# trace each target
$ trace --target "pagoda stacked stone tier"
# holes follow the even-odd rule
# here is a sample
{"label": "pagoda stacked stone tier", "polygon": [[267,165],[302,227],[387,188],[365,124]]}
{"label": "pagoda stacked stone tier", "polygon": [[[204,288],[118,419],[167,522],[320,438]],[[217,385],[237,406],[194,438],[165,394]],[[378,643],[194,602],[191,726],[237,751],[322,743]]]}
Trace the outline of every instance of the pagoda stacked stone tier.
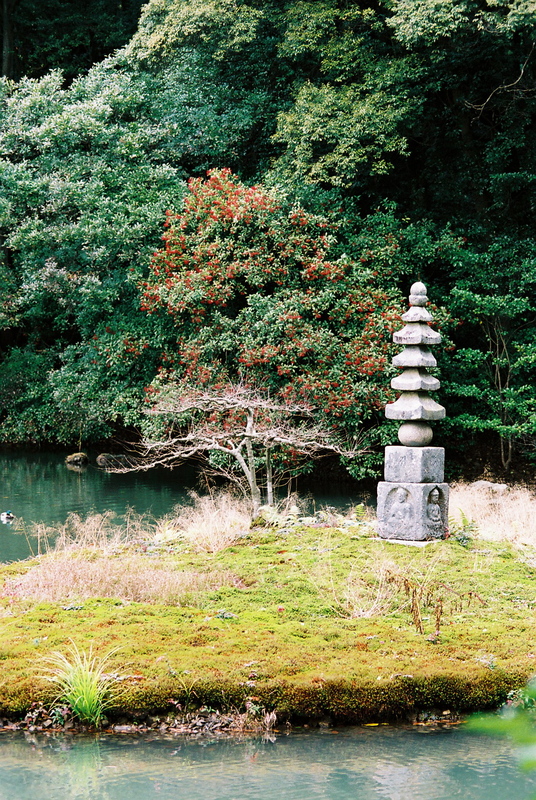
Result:
{"label": "pagoda stacked stone tier", "polygon": [[436,360],[428,347],[441,343],[441,336],[429,326],[432,316],[426,308],[428,301],[426,287],[420,282],[412,285],[409,298],[410,308],[402,317],[405,326],[393,335],[393,341],[404,348],[391,362],[403,371],[391,381],[391,387],[401,394],[395,402],[387,404],[385,412],[387,418],[401,422],[398,434],[400,445],[385,447],[385,480],[378,484],[378,500],[377,511],[380,537],[390,539],[422,541],[444,538],[447,532],[448,518],[448,486],[444,481],[444,448],[429,446],[433,436],[430,422],[444,418],[446,411],[428,393],[439,388],[440,382],[427,371],[436,366]]}

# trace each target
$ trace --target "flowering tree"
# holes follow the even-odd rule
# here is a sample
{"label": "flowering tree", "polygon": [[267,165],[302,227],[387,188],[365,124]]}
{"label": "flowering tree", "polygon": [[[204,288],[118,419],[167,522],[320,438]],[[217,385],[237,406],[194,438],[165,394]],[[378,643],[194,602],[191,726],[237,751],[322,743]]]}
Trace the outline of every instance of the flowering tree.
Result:
{"label": "flowering tree", "polygon": [[[389,363],[391,332],[399,323],[400,303],[394,289],[383,286],[377,274],[364,262],[356,261],[337,251],[336,227],[325,218],[285,204],[285,198],[263,187],[245,185],[228,170],[210,171],[207,180],[191,179],[181,214],[168,213],[163,248],[154,255],[148,279],[142,286],[144,310],[172,319],[177,335],[176,347],[164,352],[164,362],[158,378],[147,390],[148,402],[158,405],[160,394],[169,382],[212,392],[237,383],[277,402],[280,414],[285,402],[290,410],[307,405],[316,423],[336,436],[361,436],[365,427],[371,429],[388,397],[388,383],[385,373]],[[364,458],[353,458],[350,467],[357,477],[372,467]]]}

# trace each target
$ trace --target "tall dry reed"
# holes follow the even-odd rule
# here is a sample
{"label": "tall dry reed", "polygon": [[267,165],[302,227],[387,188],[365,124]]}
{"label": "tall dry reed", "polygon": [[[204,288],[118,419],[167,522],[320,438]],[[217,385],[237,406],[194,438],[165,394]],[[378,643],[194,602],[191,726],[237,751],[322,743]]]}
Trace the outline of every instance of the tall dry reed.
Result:
{"label": "tall dry reed", "polygon": [[191,496],[193,501],[192,505],[177,507],[173,516],[166,521],[168,535],[185,539],[193,545],[196,550],[213,553],[221,551],[249,533],[251,518],[249,502],[226,492],[222,492],[212,495],[200,496],[192,491]]}
{"label": "tall dry reed", "polygon": [[48,525],[36,522],[25,531],[30,541],[34,542],[37,555],[54,552],[88,549],[96,549],[109,555],[133,543],[147,538],[157,523],[146,515],[140,515],[130,510],[121,521],[114,512],[108,511],[103,513],[91,514],[84,518],[76,513],[71,513],[64,524]]}

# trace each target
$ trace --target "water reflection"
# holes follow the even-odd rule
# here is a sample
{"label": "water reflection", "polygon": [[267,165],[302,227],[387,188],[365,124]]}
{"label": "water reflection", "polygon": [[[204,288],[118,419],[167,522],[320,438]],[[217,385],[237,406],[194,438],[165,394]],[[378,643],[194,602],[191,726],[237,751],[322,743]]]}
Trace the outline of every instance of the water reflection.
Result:
{"label": "water reflection", "polygon": [[[89,513],[112,511],[120,515],[129,507],[140,513],[151,513],[158,517],[170,512],[177,503],[184,502],[187,496],[187,488],[195,485],[196,477],[192,470],[155,470],[139,473],[120,474],[108,473],[96,467],[94,459],[85,470],[68,470],[62,454],[23,454],[1,453],[0,458],[0,511],[11,510],[16,518],[22,518],[25,523],[40,522],[48,524],[63,523],[71,512],[85,516]],[[31,553],[30,546],[23,535],[16,533],[16,526],[0,524],[0,561],[10,561],[25,558]]]}
{"label": "water reflection", "polygon": [[536,781],[518,771],[507,742],[468,734],[462,729],[436,731],[393,728],[370,729],[360,728],[333,733],[279,736],[270,741],[257,739],[213,741],[165,738],[40,736],[0,734],[0,800],[29,800],[35,797],[65,796],[73,800],[124,800],[147,800],[151,798],[195,800],[302,800],[306,798],[329,800],[453,800],[460,797],[470,800],[523,800],[536,789]]}
{"label": "water reflection", "polygon": [[[156,469],[145,472],[121,474],[109,473],[96,466],[96,454],[91,454],[89,466],[83,468],[67,466],[64,455],[56,453],[13,453],[0,451],[0,512],[10,510],[26,523],[44,523],[48,525],[64,522],[70,513],[76,513],[83,517],[90,513],[114,512],[121,516],[128,507],[141,514],[148,513],[160,518],[173,510],[174,506],[186,501],[188,489],[197,486],[198,476],[194,470],[186,467],[172,470]],[[17,531],[17,526],[0,524],[0,563],[26,558],[32,554],[32,543]],[[320,508],[323,504],[342,508],[365,499],[362,495],[351,493],[348,488],[330,485],[330,495],[316,494],[311,507]]]}

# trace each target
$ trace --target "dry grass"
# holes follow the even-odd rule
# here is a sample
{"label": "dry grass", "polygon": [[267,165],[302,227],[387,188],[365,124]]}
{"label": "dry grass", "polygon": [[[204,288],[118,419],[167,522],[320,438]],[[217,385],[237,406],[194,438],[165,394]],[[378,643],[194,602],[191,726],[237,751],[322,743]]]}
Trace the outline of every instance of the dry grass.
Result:
{"label": "dry grass", "polygon": [[374,576],[368,579],[354,571],[350,573],[342,605],[346,615],[352,618],[369,618],[390,613],[399,606],[398,587],[391,579],[392,574],[397,571],[397,566],[392,562],[386,559],[375,564]]}
{"label": "dry grass", "polygon": [[84,549],[95,549],[107,554],[112,554],[135,542],[146,539],[154,523],[146,517],[129,512],[122,521],[118,522],[114,512],[106,512],[102,514],[88,515],[85,519],[74,513],[70,514],[65,523],[52,526],[48,526],[42,523],[33,524],[28,532],[29,538],[36,542],[37,555],[54,552],[79,550]]}
{"label": "dry grass", "polygon": [[232,573],[224,571],[201,572],[175,569],[163,558],[152,560],[150,553],[140,551],[150,550],[149,543],[166,544],[178,539],[188,539],[196,550],[213,553],[225,548],[249,531],[250,519],[246,504],[228,494],[223,493],[214,496],[200,497],[194,494],[192,506],[180,507],[173,517],[158,521],[131,512],[120,522],[112,512],[90,515],[84,519],[72,513],[64,524],[53,527],[34,525],[30,533],[37,543],[37,552],[42,558],[23,575],[5,581],[1,594],[14,599],[30,599],[40,602],[78,602],[97,597],[118,599],[123,601],[182,605],[195,602],[195,596],[230,585],[237,585],[237,579]]}
{"label": "dry grass", "polygon": [[479,536],[484,539],[498,541],[505,540],[515,543],[536,546],[536,495],[525,487],[510,487],[505,491],[498,493],[484,487],[476,487],[472,484],[459,483],[452,486],[449,505],[451,518],[459,522],[463,516],[476,523]]}
{"label": "dry grass", "polygon": [[200,496],[192,492],[193,505],[177,507],[174,516],[166,520],[156,538],[162,541],[183,538],[190,542],[197,551],[213,553],[221,551],[249,533],[251,518],[248,502],[225,492],[212,495]]}
{"label": "dry grass", "polygon": [[[84,520],[73,513],[66,523],[53,529],[36,526],[34,532],[39,544],[39,552],[48,554],[24,575],[6,580],[2,594],[16,599],[30,598],[40,602],[77,602],[93,597],[104,597],[130,601],[179,605],[191,602],[194,596],[228,585],[236,585],[236,578],[229,572],[200,572],[174,569],[164,559],[152,560],[148,553],[140,553],[140,544],[172,545],[185,540],[198,552],[215,553],[222,551],[249,533],[251,520],[248,503],[231,494],[224,492],[207,496],[192,495],[192,505],[178,507],[173,515],[159,522],[132,514],[120,525],[112,513],[92,515]],[[333,608],[345,616],[367,618],[390,613],[407,605],[408,600],[401,588],[404,576],[426,593],[428,584],[435,579],[435,558],[427,575],[413,574],[411,568],[402,575],[393,560],[383,555],[374,562],[349,574],[342,590],[331,557],[324,558],[309,575],[311,581],[332,599]],[[536,545],[536,496],[526,488],[511,488],[500,493],[470,484],[457,484],[451,488],[450,515],[461,524],[463,518],[475,522],[480,538]],[[340,528],[341,518],[338,513],[324,510],[317,515],[324,522]],[[283,516],[305,523],[293,497],[291,505]],[[327,537],[321,548],[329,554],[334,545]]]}
{"label": "dry grass", "polygon": [[6,580],[1,595],[16,599],[32,599],[39,602],[77,602],[96,597],[117,599],[125,601],[182,605],[192,601],[193,595],[217,589],[225,585],[236,585],[236,578],[229,572],[217,572],[203,573],[177,570],[163,565],[147,565],[147,556],[139,554],[112,558],[86,552],[78,554],[65,553],[48,556],[22,576]]}
{"label": "dry grass", "polygon": [[369,618],[407,610],[412,606],[412,594],[418,593],[419,601],[434,593],[435,587],[440,579],[443,554],[439,550],[426,565],[425,571],[417,561],[406,564],[403,568],[393,560],[383,555],[374,557],[368,566],[366,575],[361,571],[351,571],[347,581],[342,605],[346,616],[353,618]]}

